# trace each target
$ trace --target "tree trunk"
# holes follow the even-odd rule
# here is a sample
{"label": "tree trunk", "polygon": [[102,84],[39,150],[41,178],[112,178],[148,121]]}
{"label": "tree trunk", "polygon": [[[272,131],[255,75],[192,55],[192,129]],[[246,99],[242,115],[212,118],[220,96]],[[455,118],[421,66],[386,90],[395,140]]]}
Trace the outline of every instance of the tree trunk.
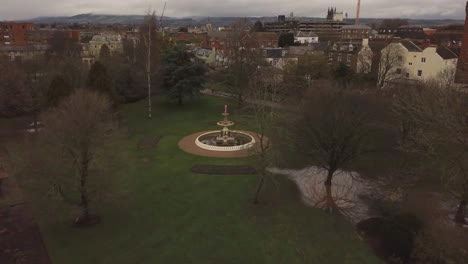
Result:
{"label": "tree trunk", "polygon": [[82,158],[83,158],[81,167],[80,172],[80,193],[81,201],[80,205],[82,210],[81,215],[79,218],[78,222],[84,224],[88,222],[89,220],[89,199],[87,191],[87,187],[86,182],[87,184],[88,170],[88,157],[87,153],[84,153]]}
{"label": "tree trunk", "polygon": [[455,217],[455,222],[458,223],[462,224],[466,224],[465,215],[466,208],[467,204],[467,201],[465,200],[461,200],[458,207]]}
{"label": "tree trunk", "polygon": [[263,187],[264,183],[264,182],[265,177],[263,173],[261,177],[261,178],[257,186],[254,198],[254,204],[258,204],[259,202],[259,196]]}
{"label": "tree trunk", "polygon": [[148,85],[148,118],[151,119],[152,117],[152,109],[151,92],[150,76],[149,72],[147,77]]}
{"label": "tree trunk", "polygon": [[178,105],[181,106],[183,105],[183,98],[181,94],[179,94],[178,97]]}
{"label": "tree trunk", "polygon": [[326,204],[325,205],[325,209],[332,213],[333,212],[339,207],[336,204],[332,195],[332,188],[331,184],[329,185],[326,184],[325,186],[326,190],[326,195],[325,200]]}
{"label": "tree trunk", "polygon": [[330,186],[331,188],[332,184],[332,180],[334,172],[334,170],[328,170],[327,177],[325,182],[325,186]]}
{"label": "tree trunk", "polygon": [[149,25],[148,32],[148,39],[147,43],[148,47],[147,56],[147,63],[146,67],[147,71],[147,76],[148,94],[148,118],[151,119],[152,117],[152,110],[151,91],[151,46],[152,42],[151,35],[151,25]]}
{"label": "tree trunk", "polygon": [[238,98],[238,108],[240,109],[242,107],[242,103],[243,103],[242,101],[243,97],[242,99],[242,93],[239,89]]}
{"label": "tree trunk", "polygon": [[37,107],[33,107],[35,108],[34,111],[33,117],[34,121],[33,120],[34,126],[34,132],[37,133],[38,131],[38,114]]}

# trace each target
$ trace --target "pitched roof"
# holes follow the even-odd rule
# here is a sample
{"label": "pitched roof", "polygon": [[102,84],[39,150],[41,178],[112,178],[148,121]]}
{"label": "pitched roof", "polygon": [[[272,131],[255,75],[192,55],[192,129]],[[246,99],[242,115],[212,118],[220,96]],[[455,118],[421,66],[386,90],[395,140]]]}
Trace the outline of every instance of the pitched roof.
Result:
{"label": "pitched roof", "polygon": [[459,57],[453,52],[449,49],[445,47],[441,46],[439,46],[436,51],[438,55],[444,59],[445,60],[451,59],[455,59]]}
{"label": "pitched roof", "polygon": [[273,41],[277,42],[279,37],[275,32],[255,32],[254,34],[253,32],[253,37],[257,39],[257,40],[268,41]]}
{"label": "pitched roof", "polygon": [[319,37],[316,34],[310,31],[309,32],[299,31],[296,35],[296,37]]}
{"label": "pitched roof", "polygon": [[408,51],[413,52],[420,52],[423,50],[420,48],[415,44],[411,41],[407,40],[404,40],[400,42]]}

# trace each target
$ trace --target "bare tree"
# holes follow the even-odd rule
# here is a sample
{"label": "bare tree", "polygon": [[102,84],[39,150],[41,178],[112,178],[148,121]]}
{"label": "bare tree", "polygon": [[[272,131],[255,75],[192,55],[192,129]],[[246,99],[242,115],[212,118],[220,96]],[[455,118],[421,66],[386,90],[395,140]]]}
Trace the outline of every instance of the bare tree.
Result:
{"label": "bare tree", "polygon": [[31,150],[28,158],[30,166],[36,174],[42,176],[52,185],[54,192],[70,205],[80,208],[80,215],[75,222],[78,226],[90,224],[97,218],[90,217],[89,210],[92,201],[104,187],[105,183],[104,179],[108,176],[109,164],[105,162],[112,157],[112,143],[118,134],[118,125],[115,118],[111,102],[106,96],[96,92],[83,89],[79,89],[57,107],[50,110],[42,115],[42,120],[47,124],[44,130],[31,140]]}
{"label": "bare tree", "polygon": [[148,100],[148,118],[152,119],[152,90],[151,86],[152,80],[151,76],[155,71],[156,61],[159,53],[156,47],[157,43],[157,27],[158,27],[156,15],[154,11],[149,10],[144,20],[144,23],[140,29],[143,47],[144,47],[144,56],[145,60],[144,65],[146,73],[147,84]]}
{"label": "bare tree", "polygon": [[459,223],[466,223],[465,214],[466,208],[468,201],[468,119],[466,114],[468,111],[468,96],[453,89],[447,89],[438,85],[426,85],[415,87],[407,92],[411,94],[400,100],[395,101],[394,109],[401,119],[405,119],[411,121],[416,127],[409,132],[406,140],[401,143],[402,150],[417,154],[425,159],[426,163],[437,164],[438,168],[443,167],[442,178],[447,190],[457,198],[459,202],[455,216],[455,221]]}
{"label": "bare tree", "polygon": [[255,191],[253,202],[258,205],[260,195],[264,187],[267,177],[269,177],[270,173],[267,169],[272,163],[274,160],[274,154],[271,147],[271,142],[267,135],[274,133],[275,114],[276,116],[275,108],[270,105],[269,102],[276,102],[281,95],[281,91],[280,81],[270,68],[266,68],[264,69],[259,69],[256,74],[249,83],[249,88],[247,96],[250,102],[249,107],[251,111],[251,118],[254,120],[256,137],[258,141],[253,149],[260,178]]}
{"label": "bare tree", "polygon": [[438,73],[436,77],[429,81],[429,85],[435,85],[440,87],[444,89],[451,89],[455,88],[455,78],[457,67],[456,69],[456,64],[452,65],[449,65],[449,67],[446,67]]}
{"label": "bare tree", "polygon": [[232,92],[236,95],[237,99],[238,107],[242,106],[244,99],[245,91],[249,85],[249,81],[257,68],[262,63],[256,45],[257,42],[249,32],[250,26],[247,20],[242,19],[232,25],[232,30],[228,32],[226,43],[226,49],[225,53],[228,60],[228,77]]}
{"label": "bare tree", "polygon": [[349,166],[368,151],[367,144],[367,135],[368,115],[364,105],[366,104],[361,95],[353,92],[347,92],[329,88],[316,88],[307,94],[301,104],[295,117],[291,115],[292,124],[287,124],[291,129],[291,137],[293,145],[299,154],[309,158],[312,163],[318,167],[326,171],[326,177],[324,183],[327,189],[327,193],[331,194],[332,180],[335,174],[340,170],[348,169]]}
{"label": "bare tree", "polygon": [[[377,85],[379,88],[383,88],[387,82],[395,81],[400,78],[403,71],[404,59],[403,52],[403,48],[400,43],[391,43],[381,50],[380,55],[380,60],[378,68],[378,81]],[[400,69],[400,72],[397,70]]]}

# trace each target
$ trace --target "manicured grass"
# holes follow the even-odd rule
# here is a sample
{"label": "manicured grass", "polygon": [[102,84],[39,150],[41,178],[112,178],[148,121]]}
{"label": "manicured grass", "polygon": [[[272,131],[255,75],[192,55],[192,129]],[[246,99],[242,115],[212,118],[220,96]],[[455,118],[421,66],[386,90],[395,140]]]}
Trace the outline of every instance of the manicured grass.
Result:
{"label": "manicured grass", "polygon": [[[224,175],[203,175],[191,173],[190,168],[195,164],[246,165],[252,159],[217,159],[194,156],[181,151],[176,144],[182,137],[195,132],[217,128],[215,122],[220,119],[226,101],[216,98],[204,97],[181,108],[161,100],[155,100],[153,119],[149,120],[145,117],[146,107],[144,102],[124,106],[122,112],[123,125],[127,136],[116,146],[116,150],[124,154],[126,160],[117,165],[113,186],[115,195],[103,199],[98,208],[93,208],[102,218],[102,223],[94,227],[78,229],[71,226],[72,219],[60,210],[50,213],[45,207],[51,203],[42,192],[34,192],[29,195],[50,255],[54,263],[113,263],[300,263],[381,263],[357,237],[351,225],[338,215],[327,214],[323,211],[304,206],[294,185],[286,179],[278,179],[275,186],[269,185],[262,199],[264,203],[254,207],[250,202],[257,180],[257,176],[247,175],[228,176]],[[151,135],[162,135],[159,145],[154,149],[137,149],[138,140]],[[236,124],[236,129],[248,129],[248,124]],[[234,114],[231,119],[237,120]]]}

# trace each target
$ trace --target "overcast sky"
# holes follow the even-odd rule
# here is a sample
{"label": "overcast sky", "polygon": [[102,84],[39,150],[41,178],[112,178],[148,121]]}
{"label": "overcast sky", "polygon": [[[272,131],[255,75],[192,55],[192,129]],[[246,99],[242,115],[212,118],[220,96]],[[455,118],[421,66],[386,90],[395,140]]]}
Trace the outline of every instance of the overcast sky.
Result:
{"label": "overcast sky", "polygon": [[[326,16],[327,7],[332,5],[337,7],[337,11],[342,11],[349,14],[349,17],[355,17],[357,0],[245,0],[167,0],[166,15],[175,17],[198,16],[275,16],[279,14],[289,15],[292,11],[297,16],[307,16],[322,17]],[[151,7],[161,11],[165,0],[31,0],[0,0],[0,20],[26,19],[41,16],[68,16],[83,13],[110,14],[144,14]],[[392,17],[442,19],[447,18],[464,19],[466,2],[462,0],[361,0],[361,17],[372,18],[387,18]]]}

